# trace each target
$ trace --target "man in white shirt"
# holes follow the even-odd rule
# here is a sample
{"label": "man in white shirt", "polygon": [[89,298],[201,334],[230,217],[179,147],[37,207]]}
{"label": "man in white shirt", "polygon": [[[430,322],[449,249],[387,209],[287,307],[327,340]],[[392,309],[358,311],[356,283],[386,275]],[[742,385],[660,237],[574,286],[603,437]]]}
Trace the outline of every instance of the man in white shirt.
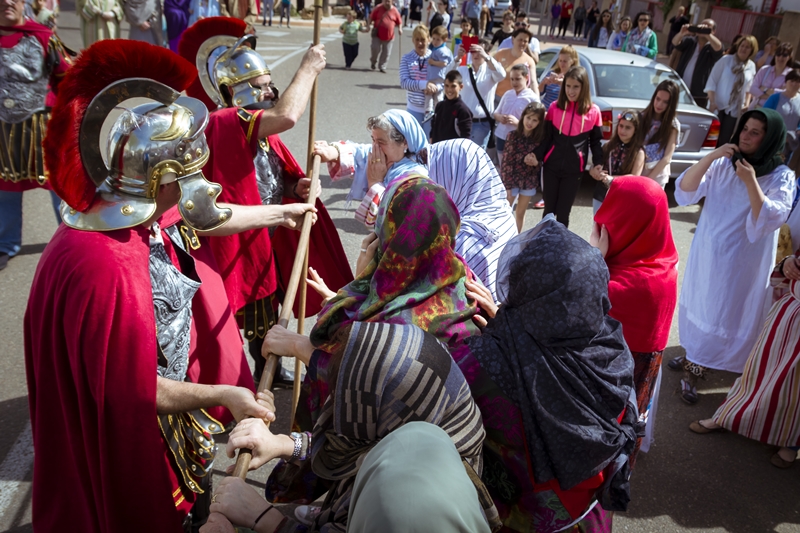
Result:
{"label": "man in white shirt", "polygon": [[[540,51],[540,45],[539,40],[535,37],[531,37],[529,44],[529,48],[535,63],[538,63]],[[528,21],[527,14],[523,12],[518,12],[515,24],[515,29],[528,29],[529,25]],[[499,44],[498,50],[512,47],[512,37],[508,37]]]}
{"label": "man in white shirt", "polygon": [[[506,72],[502,65],[489,55],[487,51],[492,44],[486,39],[481,39],[478,45],[472,45],[469,50],[472,60],[471,66],[460,66],[462,57],[468,53],[464,48],[460,47],[454,59],[447,67],[447,71],[458,70],[461,74],[464,82],[464,86],[460,94],[462,100],[469,108],[473,115],[471,140],[485,149],[488,143],[491,132],[491,116],[494,110],[495,91],[498,83],[506,78]],[[483,101],[483,106],[476,92],[475,87]]]}

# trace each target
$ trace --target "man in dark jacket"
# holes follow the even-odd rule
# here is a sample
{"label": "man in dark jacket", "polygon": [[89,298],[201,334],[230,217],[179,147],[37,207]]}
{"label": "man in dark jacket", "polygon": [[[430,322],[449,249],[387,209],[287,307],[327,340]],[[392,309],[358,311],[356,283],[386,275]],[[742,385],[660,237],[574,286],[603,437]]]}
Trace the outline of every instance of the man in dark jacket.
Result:
{"label": "man in dark jacket", "polygon": [[472,114],[469,108],[460,98],[460,93],[463,86],[463,79],[459,71],[455,70],[447,73],[445,78],[444,89],[445,99],[436,105],[431,130],[431,143],[452,139],[463,138],[470,139],[472,126]]}
{"label": "man in dark jacket", "polygon": [[681,54],[676,70],[683,79],[697,104],[702,107],[706,107],[708,99],[704,89],[709,76],[714,65],[723,55],[722,42],[715,36],[716,24],[712,19],[704,19],[698,27],[710,30],[708,34],[689,32],[689,25],[684,25],[672,41],[673,45]]}

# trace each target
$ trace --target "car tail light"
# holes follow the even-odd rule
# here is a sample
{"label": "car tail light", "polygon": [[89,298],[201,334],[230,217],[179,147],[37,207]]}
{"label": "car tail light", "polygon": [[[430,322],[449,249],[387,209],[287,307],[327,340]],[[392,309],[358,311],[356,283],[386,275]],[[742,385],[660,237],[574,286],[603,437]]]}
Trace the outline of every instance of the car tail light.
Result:
{"label": "car tail light", "polygon": [[720,132],[720,121],[714,117],[705,140],[702,146],[704,148],[714,148],[716,147]]}
{"label": "car tail light", "polygon": [[[611,110],[601,111],[602,129],[602,134],[603,140],[610,140],[612,136],[613,122],[613,113]],[[716,125],[719,125],[718,121]],[[717,135],[719,130],[717,129]]]}

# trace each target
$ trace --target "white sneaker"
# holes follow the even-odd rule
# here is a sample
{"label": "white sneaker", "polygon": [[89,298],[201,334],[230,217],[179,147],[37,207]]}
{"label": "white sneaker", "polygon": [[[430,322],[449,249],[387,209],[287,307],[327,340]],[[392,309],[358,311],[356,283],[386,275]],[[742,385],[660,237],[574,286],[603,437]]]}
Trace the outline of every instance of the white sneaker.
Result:
{"label": "white sneaker", "polygon": [[295,517],[298,521],[306,526],[312,526],[318,516],[321,512],[321,507],[312,506],[308,505],[300,505],[294,510]]}

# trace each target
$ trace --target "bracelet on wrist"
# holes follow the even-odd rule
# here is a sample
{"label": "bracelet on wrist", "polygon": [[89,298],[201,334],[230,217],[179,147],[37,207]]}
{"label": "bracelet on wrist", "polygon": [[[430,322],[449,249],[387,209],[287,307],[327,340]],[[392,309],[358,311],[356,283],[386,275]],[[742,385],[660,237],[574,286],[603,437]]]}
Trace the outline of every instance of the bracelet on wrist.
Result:
{"label": "bracelet on wrist", "polygon": [[272,508],[273,510],[273,505],[269,504],[267,508],[256,518],[251,529],[254,530],[256,529],[258,523],[264,515],[265,516]]}

